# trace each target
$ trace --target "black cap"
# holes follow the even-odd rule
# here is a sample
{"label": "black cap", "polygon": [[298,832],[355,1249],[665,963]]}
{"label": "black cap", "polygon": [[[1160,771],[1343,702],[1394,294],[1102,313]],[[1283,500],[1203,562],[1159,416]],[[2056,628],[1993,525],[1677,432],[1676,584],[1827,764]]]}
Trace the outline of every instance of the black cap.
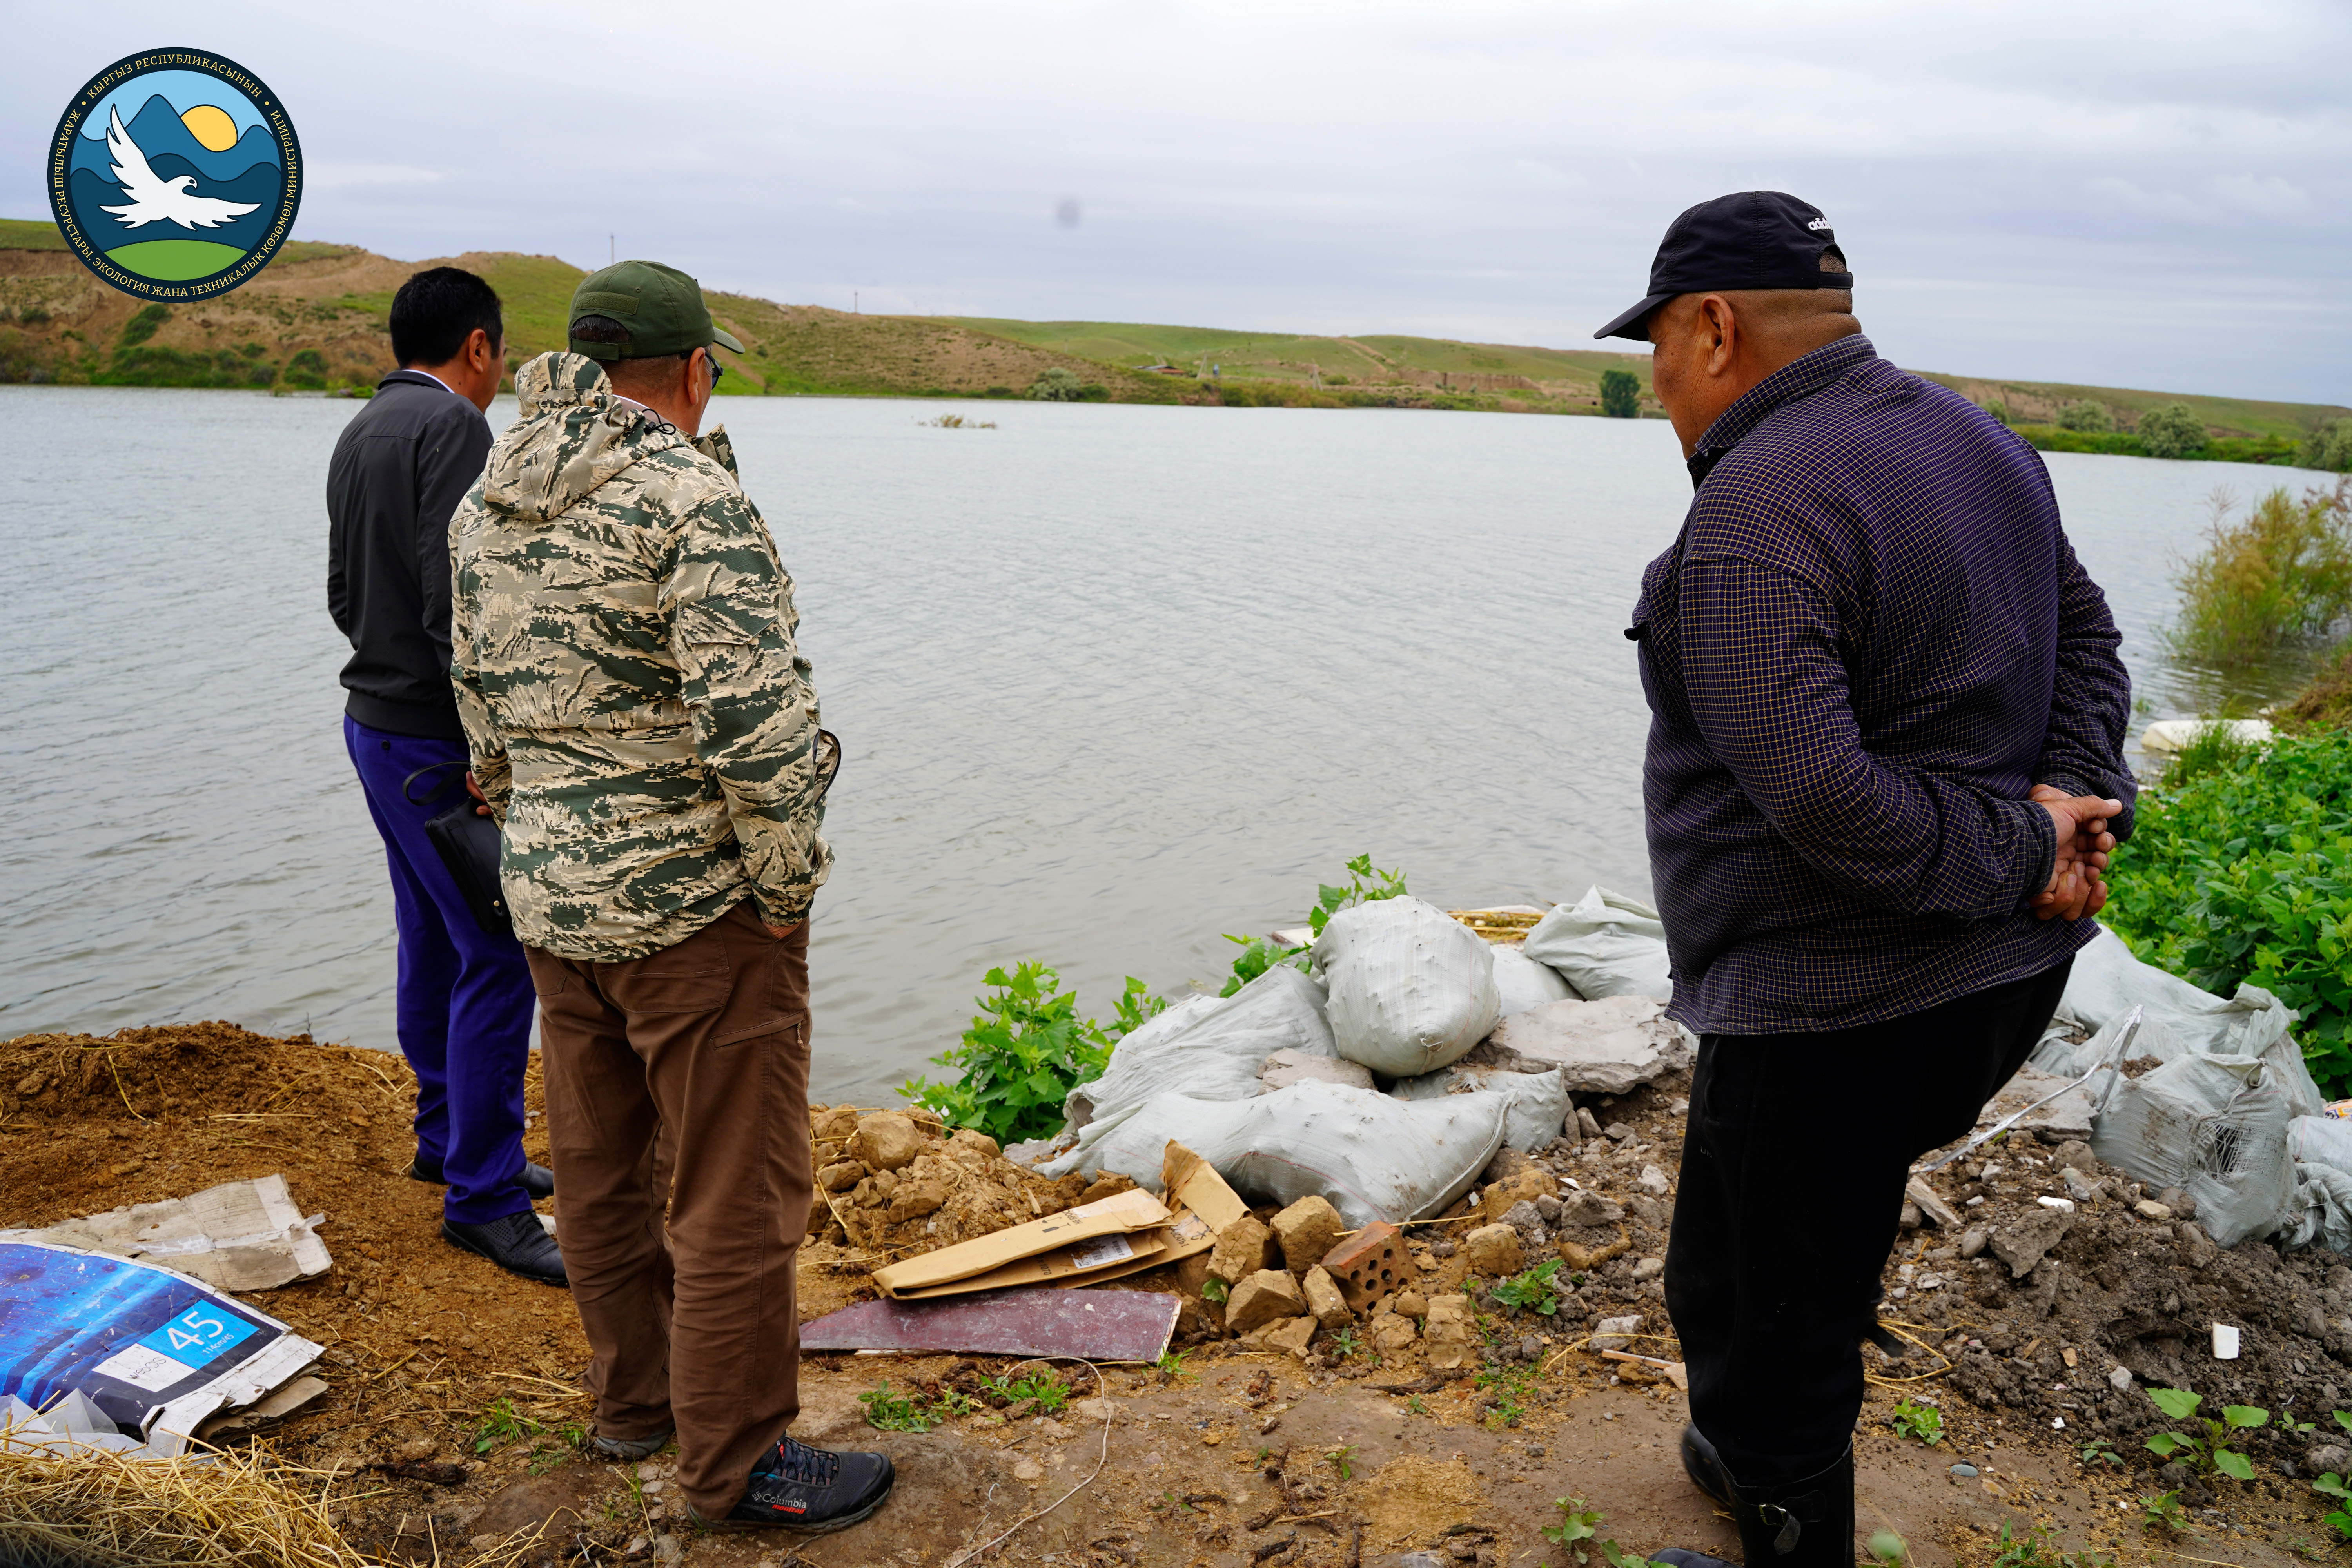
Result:
{"label": "black cap", "polygon": [[1822,270],[1823,254],[1836,248],[1834,232],[1821,210],[1783,192],[1759,191],[1731,194],[1695,205],[1680,215],[1668,228],[1653,262],[1647,296],[1594,333],[1596,340],[1614,336],[1647,342],[1646,317],[1676,295],[1718,290],[1780,289],[1852,289],[1852,272]]}

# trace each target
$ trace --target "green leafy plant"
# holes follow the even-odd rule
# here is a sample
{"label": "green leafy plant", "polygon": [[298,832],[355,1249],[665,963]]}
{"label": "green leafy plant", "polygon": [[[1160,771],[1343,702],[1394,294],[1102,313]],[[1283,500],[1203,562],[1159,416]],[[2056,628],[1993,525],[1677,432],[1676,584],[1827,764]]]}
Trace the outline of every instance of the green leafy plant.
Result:
{"label": "green leafy plant", "polygon": [[1880,1568],[1900,1568],[1908,1562],[1908,1545],[1904,1537],[1891,1530],[1881,1530],[1869,1536],[1865,1548],[1871,1563]]}
{"label": "green leafy plant", "polygon": [[1193,1376],[1183,1367],[1187,1353],[1171,1349],[1165,1352],[1150,1363],[1166,1382],[1172,1383]]}
{"label": "green leafy plant", "polygon": [[2335,1508],[2324,1516],[2324,1521],[2336,1531],[2339,1539],[2352,1541],[2352,1488],[2347,1488],[2344,1478],[2333,1472],[2322,1475],[2312,1483],[2312,1490],[2335,1500]]}
{"label": "green leafy plant", "polygon": [[2082,1448],[2080,1454],[2081,1460],[2086,1464],[2095,1461],[2103,1461],[2113,1467],[2121,1467],[2125,1462],[2110,1442],[2104,1438],[2093,1438]]}
{"label": "green leafy plant", "polygon": [[1417,1394],[1409,1398],[1407,1402],[1407,1408],[1412,1415],[1428,1415],[1427,1407],[1423,1400]]}
{"label": "green leafy plant", "polygon": [[1491,1431],[1519,1426],[1526,1414],[1526,1401],[1533,1394],[1532,1374],[1524,1368],[1506,1366],[1481,1373],[1475,1381],[1475,1388],[1490,1392],[1491,1404],[1486,1424]]}
{"label": "green leafy plant", "polygon": [[2111,879],[2114,898],[2103,917],[2145,961],[2225,996],[2244,982],[2268,989],[2302,1016],[2296,1035],[2319,1088],[2331,1099],[2352,1093],[2352,730],[2280,737],[2257,755],[2240,755],[2177,787],[2168,784],[2142,795],[2132,838],[2117,851]]}
{"label": "green leafy plant", "polygon": [[1935,1405],[1906,1399],[1897,1404],[1891,1422],[1897,1436],[1914,1438],[1929,1447],[1938,1446],[1944,1435],[1943,1416]]}
{"label": "green leafy plant", "polygon": [[1203,1300],[1217,1304],[1224,1304],[1230,1300],[1230,1289],[1224,1281],[1214,1277],[1210,1277],[1203,1280],[1202,1294]]}
{"label": "green leafy plant", "polygon": [[1494,1286],[1489,1293],[1491,1299],[1508,1308],[1531,1310],[1544,1316],[1556,1315],[1559,1303],[1554,1278],[1563,1266],[1561,1259],[1552,1258]]}
{"label": "green leafy plant", "polygon": [[1139,980],[1129,977],[1113,1032],[1076,1014],[1076,992],[1062,992],[1057,971],[1024,960],[1011,972],[992,967],[983,979],[994,991],[975,1000],[980,1010],[957,1047],[930,1060],[957,1070],[957,1078],[945,1083],[910,1078],[899,1092],[952,1126],[976,1129],[1003,1144],[1051,1135],[1063,1126],[1065,1100],[1072,1089],[1101,1076],[1118,1039],[1164,1006]]}
{"label": "green leafy plant", "polygon": [[1357,1450],[1354,1445],[1346,1445],[1326,1452],[1325,1458],[1330,1461],[1338,1471],[1343,1482],[1352,1479],[1352,1456]]}
{"label": "green leafy plant", "polygon": [[1330,1342],[1330,1353],[1337,1359],[1351,1359],[1361,1353],[1363,1346],[1351,1324],[1336,1331]]}
{"label": "green leafy plant", "polygon": [[2112,1560],[2088,1550],[2062,1553],[2051,1548],[2049,1527],[2040,1524],[2022,1533],[2015,1531],[2011,1521],[2003,1520],[1991,1568],[2113,1568]]}
{"label": "green leafy plant", "polygon": [[488,1407],[476,1429],[474,1446],[477,1453],[485,1454],[521,1440],[544,1435],[548,1429],[536,1419],[517,1410],[511,1397],[500,1397]]}
{"label": "green leafy plant", "polygon": [[1631,419],[1638,416],[1639,379],[1632,374],[1622,370],[1611,369],[1603,372],[1599,384],[1600,405],[1604,417]]}
{"label": "green leafy plant", "polygon": [[2147,1441],[2146,1447],[2167,1459],[2178,1456],[2202,1474],[2225,1474],[2242,1481],[2252,1479],[2252,1460],[2231,1446],[2238,1433],[2268,1425],[2269,1412],[2259,1407],[2224,1406],[2221,1421],[2198,1415],[2203,1397],[2179,1389],[2148,1389],[2148,1396],[2169,1419],[2186,1423],[2193,1420],[2206,1430],[2202,1438],[2176,1432],[2161,1433]]}
{"label": "green leafy plant", "polygon": [[2139,1499],[2142,1513],[2141,1525],[2144,1531],[2161,1527],[2173,1535],[2186,1532],[2190,1529],[2177,1490],[2168,1490],[2156,1495]]}
{"label": "green leafy plant", "polygon": [[935,1424],[935,1417],[924,1409],[919,1398],[894,1394],[886,1380],[871,1391],[856,1395],[858,1402],[865,1406],[869,1426],[881,1430],[926,1432]]}
{"label": "green leafy plant", "polygon": [[2100,432],[2112,430],[2114,423],[2112,414],[2105,405],[2092,400],[2074,400],[2062,405],[2055,417],[2059,428],[2074,431]]}
{"label": "green leafy plant", "polygon": [[1605,1516],[1600,1510],[1590,1508],[1582,1498],[1558,1498],[1554,1505],[1563,1517],[1558,1525],[1538,1528],[1538,1534],[1570,1556],[1578,1565],[1588,1562],[1588,1551],[1581,1543],[1589,1541],[1597,1542],[1597,1531]]}
{"label": "green leafy plant", "polygon": [[1051,1415],[1058,1413],[1067,1403],[1070,1389],[1059,1377],[1048,1371],[1034,1371],[1019,1374],[1004,1373],[991,1381],[990,1386],[1009,1404],[1034,1398],[1039,1414]]}
{"label": "green leafy plant", "polygon": [[1242,945],[1243,954],[1234,961],[1230,974],[1220,992],[1220,996],[1230,996],[1276,965],[1287,963],[1303,971],[1308,968],[1305,947],[1281,944],[1267,939],[1224,933],[1224,940]]}
{"label": "green leafy plant", "polygon": [[1367,853],[1345,862],[1350,879],[1348,886],[1318,885],[1318,903],[1309,915],[1309,928],[1319,938],[1331,917],[1343,909],[1409,895],[1402,869],[1389,871],[1375,870]]}

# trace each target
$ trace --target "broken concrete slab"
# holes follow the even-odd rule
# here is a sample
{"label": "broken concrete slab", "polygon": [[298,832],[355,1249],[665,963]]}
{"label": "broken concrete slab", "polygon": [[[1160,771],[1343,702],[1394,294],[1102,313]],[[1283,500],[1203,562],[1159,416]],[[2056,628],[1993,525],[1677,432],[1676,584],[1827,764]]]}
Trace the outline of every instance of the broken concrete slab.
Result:
{"label": "broken concrete slab", "polygon": [[874,1350],[1029,1356],[1072,1355],[1096,1361],[1150,1362],[1166,1352],[1182,1300],[1174,1294],[1032,1287],[925,1300],[861,1302],[802,1326],[801,1349],[813,1352]]}
{"label": "broken concrete slab", "polygon": [[326,1273],[333,1259],[314,1228],[325,1216],[304,1216],[279,1173],[222,1184],[186,1196],[79,1217],[38,1230],[0,1230],[0,1241],[47,1244],[156,1264],[191,1276],[218,1289],[239,1292],[263,1290]]}
{"label": "broken concrete slab", "polygon": [[1467,1065],[1532,1073],[1559,1068],[1569,1090],[1621,1095],[1695,1063],[1696,1041],[1686,1030],[1664,1016],[1665,1004],[1654,997],[1623,994],[1596,1001],[1570,1000],[1545,1004],[1507,1017],[1462,1060]]}
{"label": "broken concrete slab", "polygon": [[2011,1131],[2013,1137],[2033,1136],[2049,1144],[2087,1140],[2091,1135],[2094,1102],[2090,1086],[2079,1087],[2069,1092],[2057,1093],[2070,1081],[2026,1065],[1984,1106],[1977,1123],[1979,1130],[1987,1128],[2054,1093],[2058,1097],[2022,1118]]}
{"label": "broken concrete slab", "polygon": [[2041,1207],[2014,1225],[2005,1225],[1990,1238],[1992,1253],[2010,1267],[2012,1279],[2023,1279],[2065,1235],[2075,1218],[2073,1212]]}

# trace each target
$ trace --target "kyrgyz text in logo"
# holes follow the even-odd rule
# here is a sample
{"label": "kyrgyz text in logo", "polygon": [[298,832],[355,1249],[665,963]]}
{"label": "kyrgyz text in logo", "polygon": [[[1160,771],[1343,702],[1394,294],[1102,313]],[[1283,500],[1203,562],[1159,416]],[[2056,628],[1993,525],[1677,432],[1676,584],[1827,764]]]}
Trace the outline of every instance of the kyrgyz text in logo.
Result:
{"label": "kyrgyz text in logo", "polygon": [[53,211],[67,243],[99,279],[125,293],[159,301],[217,296],[253,278],[288,237],[298,207],[302,178],[299,142],[284,106],[266,85],[231,60],[199,50],[173,48],[129,56],[97,74],[72,98],[59,122],[47,169]]}

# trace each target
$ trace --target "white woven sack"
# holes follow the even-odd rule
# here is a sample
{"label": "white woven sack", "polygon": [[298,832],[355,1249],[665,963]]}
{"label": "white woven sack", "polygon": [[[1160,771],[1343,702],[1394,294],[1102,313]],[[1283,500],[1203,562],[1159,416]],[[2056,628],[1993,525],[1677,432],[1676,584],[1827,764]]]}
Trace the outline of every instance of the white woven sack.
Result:
{"label": "white woven sack", "polygon": [[1497,1068],[1473,1067],[1458,1063],[1416,1078],[1397,1080],[1390,1091],[1393,1098],[1408,1100],[1424,1100],[1449,1095],[1483,1092],[1501,1094],[1510,1103],[1506,1116],[1504,1143],[1524,1152],[1544,1148],[1560,1136],[1569,1112],[1570,1094],[1562,1070],[1556,1068],[1540,1072],[1523,1072]]}
{"label": "white woven sack", "polygon": [[1507,1017],[1551,1002],[1576,999],[1576,994],[1556,971],[1529,958],[1517,946],[1489,945],[1501,1004],[1501,1016]]}
{"label": "white woven sack", "polygon": [[2295,1177],[2286,1131],[2294,1114],[2285,1095],[2270,1082],[2270,1070],[2261,1059],[2189,1052],[2146,1074],[2118,1082],[2107,1109],[2094,1126],[2090,1146],[2097,1157],[2155,1190],[2179,1185],[2195,1200],[2195,1219],[2217,1245],[2227,1247],[2249,1237],[2267,1235],[2289,1219]]}
{"label": "white woven sack", "polygon": [[[1260,1093],[1260,1071],[1267,1057],[1283,1048],[1319,1057],[1334,1056],[1331,1030],[1324,1018],[1324,989],[1311,975],[1288,965],[1276,965],[1229,998],[1182,1003],[1117,1044],[1103,1076],[1073,1090],[1065,1106],[1076,1143],[1040,1170],[1054,1177],[1098,1168],[1091,1151],[1096,1143],[1153,1097],[1172,1089],[1202,1100],[1240,1100]],[[1157,1166],[1147,1184],[1158,1191]]]}
{"label": "white woven sack", "polygon": [[1371,1090],[1310,1080],[1245,1100],[1206,1100],[1174,1092],[1153,1098],[1091,1147],[1092,1170],[1116,1172],[1157,1191],[1166,1143],[1172,1138],[1202,1157],[1248,1202],[1285,1206],[1307,1195],[1323,1195],[1352,1228],[1381,1219],[1395,1223],[1441,1214],[1467,1191],[1501,1146],[1510,1100],[1498,1093],[1457,1094],[1411,1103]]}
{"label": "white woven sack", "polygon": [[1583,1000],[1595,1000],[1624,994],[1672,999],[1671,968],[1659,912],[1645,903],[1594,886],[1574,904],[1557,906],[1531,930],[1523,948],[1525,955],[1557,971]]}
{"label": "white woven sack", "polygon": [[1467,1052],[1490,1032],[1502,1011],[1490,944],[1441,910],[1416,899],[1396,898],[1343,910],[1331,918],[1313,948],[1313,963],[1330,992],[1326,1013],[1339,1054],[1390,1078],[1413,1077],[1447,1065]]}

